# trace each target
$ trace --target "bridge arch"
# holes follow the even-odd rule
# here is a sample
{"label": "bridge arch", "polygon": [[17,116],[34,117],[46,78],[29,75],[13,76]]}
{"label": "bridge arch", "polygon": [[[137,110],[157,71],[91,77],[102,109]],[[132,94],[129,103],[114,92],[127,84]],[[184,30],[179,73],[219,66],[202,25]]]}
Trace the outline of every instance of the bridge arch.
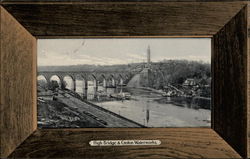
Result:
{"label": "bridge arch", "polygon": [[84,88],[88,89],[87,88],[87,83],[88,79],[87,75],[81,74],[80,76],[82,79],[84,84]]}
{"label": "bridge arch", "polygon": [[74,91],[80,95],[82,96],[82,98],[86,99],[87,95],[87,88],[88,90],[87,83],[87,78],[86,74],[82,73],[78,72],[80,73],[69,74],[71,75],[71,79],[75,78],[74,79]]}
{"label": "bridge arch", "polygon": [[110,74],[107,78],[107,86],[110,87],[115,87],[116,85],[116,79],[114,75],[115,74]]}
{"label": "bridge arch", "polygon": [[100,85],[104,87],[105,89],[107,86],[107,79],[106,75],[102,73],[103,74],[97,75],[98,86],[99,85]]}
{"label": "bridge arch", "polygon": [[66,74],[62,76],[63,78],[67,76],[71,78],[73,80],[77,79],[76,78],[75,75],[70,74]]}
{"label": "bridge arch", "polygon": [[[37,76],[37,78],[40,77],[44,77],[49,84],[50,76],[51,75],[44,73],[46,74],[42,73],[38,73]],[[38,80],[39,79],[37,79],[37,80]]]}
{"label": "bridge arch", "polygon": [[80,74],[75,74],[74,77],[75,80],[81,80],[85,77],[81,75],[83,74],[78,73]]}
{"label": "bridge arch", "polygon": [[97,86],[97,79],[96,75],[93,74],[89,74],[87,77],[87,81],[93,81],[96,85],[94,86]]}
{"label": "bridge arch", "polygon": [[[77,92],[77,90],[83,89],[84,94],[87,96],[88,92],[89,92],[88,83],[92,83],[92,89],[94,88],[96,91],[99,90],[99,93],[104,90],[106,90],[100,87],[98,89],[98,85],[100,86],[100,85],[104,86],[104,88],[112,87],[116,87],[117,85],[126,84],[127,84],[129,80],[133,77],[134,73],[129,72],[109,71],[101,71],[95,70],[93,71],[82,71],[84,72],[76,71],[44,71],[38,72],[38,76],[41,75],[45,77],[49,86],[52,80],[56,80],[59,84],[59,88],[62,88],[62,84],[65,79],[63,79],[67,76],[68,76],[74,81],[74,85],[73,90]],[[82,80],[82,81],[81,85],[79,82]],[[72,85],[71,88],[69,89],[72,89]],[[78,84],[75,83],[78,82]]]}
{"label": "bridge arch", "polygon": [[56,81],[58,84],[59,88],[61,88],[62,83],[63,79],[60,75],[54,74],[50,76],[48,81],[50,82],[47,84],[51,84],[52,81]]}
{"label": "bridge arch", "polygon": [[37,80],[42,80],[48,82],[48,80],[46,76],[42,74],[38,74],[40,75],[37,75]]}
{"label": "bridge arch", "polygon": [[133,76],[130,74],[125,74],[123,75],[124,83],[125,84],[127,84]]}
{"label": "bridge arch", "polygon": [[89,74],[87,77],[87,99],[93,99],[97,97],[97,95],[98,85],[96,76],[93,74]]}
{"label": "bridge arch", "polygon": [[[76,82],[75,77],[69,74],[70,75],[67,74],[63,76],[62,84],[61,85],[62,89],[66,88],[71,90],[76,91]],[[71,86],[69,86],[70,83]],[[72,81],[69,81],[70,80]]]}
{"label": "bridge arch", "polygon": [[118,77],[118,84],[122,86],[124,83],[124,78],[122,74],[119,74]]}
{"label": "bridge arch", "polygon": [[45,77],[47,76],[45,76],[41,74],[37,76],[37,85],[42,88],[45,89],[49,88],[48,87],[48,82],[49,84],[48,78]]}

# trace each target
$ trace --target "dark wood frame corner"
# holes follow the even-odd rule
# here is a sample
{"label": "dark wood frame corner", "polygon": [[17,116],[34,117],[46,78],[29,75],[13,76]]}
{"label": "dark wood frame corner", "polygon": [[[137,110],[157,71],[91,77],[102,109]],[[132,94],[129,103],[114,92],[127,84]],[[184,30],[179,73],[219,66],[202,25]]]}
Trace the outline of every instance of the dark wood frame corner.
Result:
{"label": "dark wood frame corner", "polygon": [[[57,0],[39,1],[25,0],[21,1],[3,0],[0,7],[0,28],[1,32],[0,51],[0,116],[0,132],[1,136],[0,145],[1,157],[20,158],[28,157],[33,158],[46,157],[63,158],[67,157],[104,158],[164,158],[168,157],[179,158],[250,158],[250,67],[250,36],[249,32],[250,24],[250,2],[244,1],[230,1],[220,2],[192,0],[188,1],[160,0],[153,2],[142,1],[138,2],[118,2],[110,1],[106,2],[86,0],[61,1]],[[213,100],[212,123],[212,128],[131,128],[65,129],[37,129],[36,94],[36,38],[99,37],[109,37],[113,36],[133,37],[144,36],[157,37],[161,36],[168,37],[212,37],[212,43]],[[160,139],[162,144],[158,146],[112,147],[89,147],[88,142],[94,139]]]}

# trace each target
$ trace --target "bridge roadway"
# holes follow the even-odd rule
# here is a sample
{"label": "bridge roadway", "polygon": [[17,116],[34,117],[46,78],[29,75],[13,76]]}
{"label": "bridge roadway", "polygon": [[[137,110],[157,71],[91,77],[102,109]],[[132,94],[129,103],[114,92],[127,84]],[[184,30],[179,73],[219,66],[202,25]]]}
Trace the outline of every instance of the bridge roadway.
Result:
{"label": "bridge roadway", "polygon": [[79,99],[74,97],[71,95],[67,93],[65,99],[65,96],[58,96],[58,101],[59,101],[74,109],[78,109],[78,111],[82,112],[85,114],[92,114],[90,115],[98,118],[93,120],[105,121],[105,124],[102,124],[106,127],[132,127],[136,128],[137,127],[143,127],[145,126],[135,123],[137,122],[130,121],[130,120],[115,114],[107,110],[104,111],[104,109],[98,109],[98,106],[96,106],[96,107],[90,104],[86,103]]}

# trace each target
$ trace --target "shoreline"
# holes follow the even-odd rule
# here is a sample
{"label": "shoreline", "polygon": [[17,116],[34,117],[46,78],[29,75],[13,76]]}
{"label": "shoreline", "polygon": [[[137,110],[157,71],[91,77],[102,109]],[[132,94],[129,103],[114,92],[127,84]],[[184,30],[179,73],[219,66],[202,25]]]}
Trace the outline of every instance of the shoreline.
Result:
{"label": "shoreline", "polygon": [[89,101],[82,99],[76,92],[72,92],[70,89],[71,94],[72,93],[77,95],[73,97],[78,98],[76,99],[80,100],[85,103],[90,105],[102,111],[104,111],[115,116],[128,121],[137,125],[141,127],[141,128],[145,128],[147,127],[143,125],[132,120],[122,116],[118,114],[113,112],[101,107],[98,105]]}

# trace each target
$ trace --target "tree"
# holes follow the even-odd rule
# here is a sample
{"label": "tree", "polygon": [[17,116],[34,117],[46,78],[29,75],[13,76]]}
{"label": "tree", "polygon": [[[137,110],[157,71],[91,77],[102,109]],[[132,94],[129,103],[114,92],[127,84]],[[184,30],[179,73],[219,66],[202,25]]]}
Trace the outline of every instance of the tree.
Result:
{"label": "tree", "polygon": [[48,88],[53,91],[55,91],[58,87],[59,89],[59,85],[57,81],[53,80],[49,83]]}
{"label": "tree", "polygon": [[172,84],[182,84],[187,78],[200,79],[204,77],[204,76],[209,77],[211,76],[211,65],[206,63],[194,61],[180,60],[162,60],[164,61],[153,63],[152,64],[152,70],[155,71],[160,72],[163,77],[164,78],[158,78],[162,76],[160,76],[156,75],[153,80],[154,82],[154,86],[159,88],[162,84],[165,85],[169,83]]}
{"label": "tree", "polygon": [[41,86],[41,88],[46,90],[47,88],[47,82],[44,80],[38,80],[37,83],[40,88]]}
{"label": "tree", "polygon": [[67,85],[66,81],[62,81],[61,89],[65,90],[67,86]]}

